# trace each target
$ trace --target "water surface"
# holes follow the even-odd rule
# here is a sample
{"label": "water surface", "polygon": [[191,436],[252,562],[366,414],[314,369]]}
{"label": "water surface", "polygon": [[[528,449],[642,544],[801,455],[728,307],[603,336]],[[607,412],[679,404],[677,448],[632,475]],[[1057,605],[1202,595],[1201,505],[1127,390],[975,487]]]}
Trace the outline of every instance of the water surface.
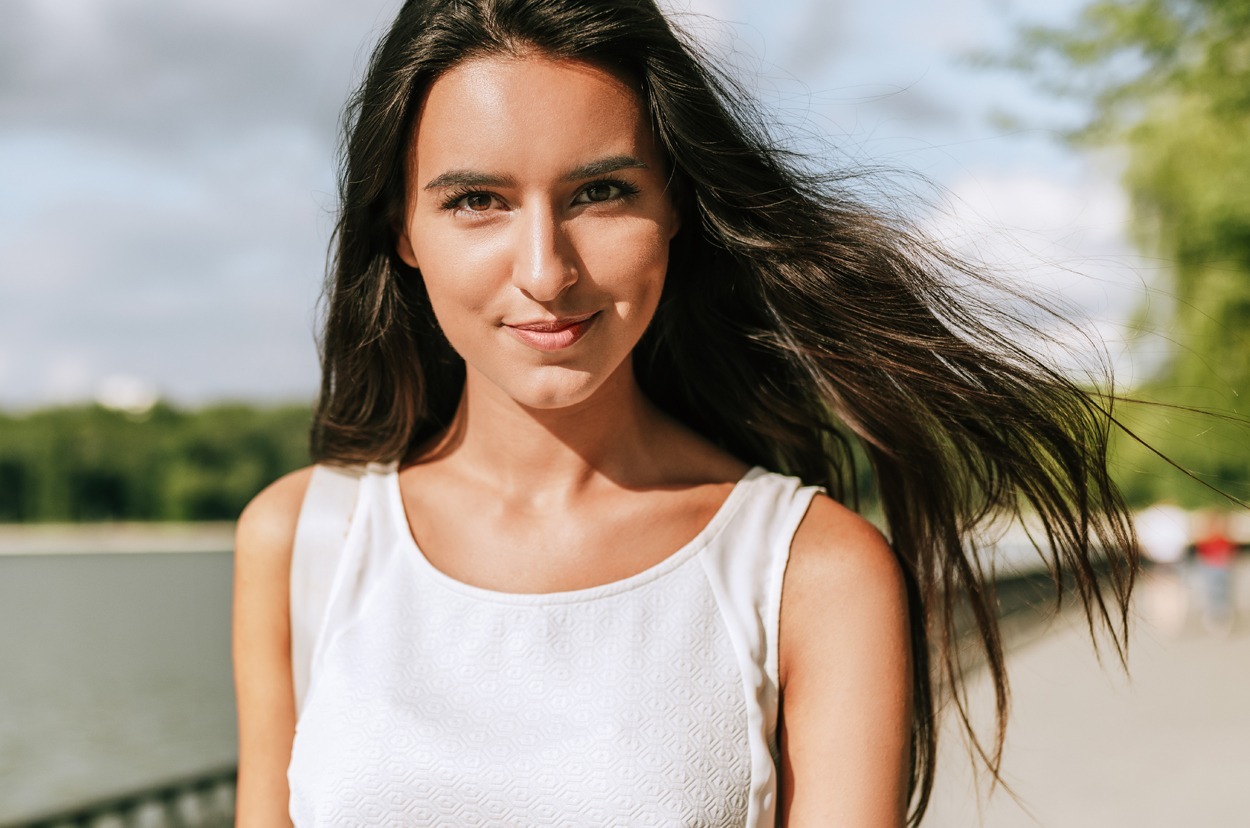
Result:
{"label": "water surface", "polygon": [[232,556],[227,552],[0,555],[0,823],[14,821],[231,764],[237,757],[229,641]]}

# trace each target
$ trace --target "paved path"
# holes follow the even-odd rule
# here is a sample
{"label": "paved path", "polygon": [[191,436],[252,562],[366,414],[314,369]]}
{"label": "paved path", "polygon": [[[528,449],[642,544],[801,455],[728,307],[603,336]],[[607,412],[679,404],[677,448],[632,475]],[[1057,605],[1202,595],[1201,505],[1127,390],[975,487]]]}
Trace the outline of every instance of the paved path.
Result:
{"label": "paved path", "polygon": [[[1250,825],[1250,564],[1242,558],[1235,581],[1241,620],[1228,637],[1211,636],[1193,616],[1178,632],[1164,633],[1167,585],[1157,581],[1142,584],[1127,677],[1109,649],[1101,667],[1093,654],[1087,633],[1070,617],[1057,621],[1052,631],[1012,652],[1008,663],[1013,690],[1013,707],[1003,771],[1023,806],[1000,790],[978,802],[969,761],[956,732],[947,727],[935,798],[924,828],[1018,828],[1245,828]],[[974,682],[974,703],[988,712],[988,686],[982,676]]]}
{"label": "paved path", "polygon": [[211,552],[228,551],[233,548],[233,522],[174,523],[152,522],[114,523],[52,524],[0,524],[0,556],[21,556],[46,554]]}

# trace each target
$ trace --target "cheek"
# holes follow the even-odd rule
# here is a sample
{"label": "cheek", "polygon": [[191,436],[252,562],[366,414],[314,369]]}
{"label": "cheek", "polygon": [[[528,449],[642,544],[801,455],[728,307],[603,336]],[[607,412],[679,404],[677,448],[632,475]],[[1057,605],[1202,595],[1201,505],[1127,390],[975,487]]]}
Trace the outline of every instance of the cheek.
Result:
{"label": "cheek", "polygon": [[646,220],[623,220],[609,228],[598,227],[576,239],[576,245],[590,281],[613,298],[618,306],[628,306],[634,312],[650,312],[658,301],[667,270],[669,239],[657,222]]}
{"label": "cheek", "polygon": [[457,325],[470,318],[478,318],[489,308],[492,298],[497,296],[499,280],[507,278],[507,259],[501,244],[488,239],[466,240],[463,234],[430,232],[414,237],[414,247],[432,307],[445,333],[451,338]]}

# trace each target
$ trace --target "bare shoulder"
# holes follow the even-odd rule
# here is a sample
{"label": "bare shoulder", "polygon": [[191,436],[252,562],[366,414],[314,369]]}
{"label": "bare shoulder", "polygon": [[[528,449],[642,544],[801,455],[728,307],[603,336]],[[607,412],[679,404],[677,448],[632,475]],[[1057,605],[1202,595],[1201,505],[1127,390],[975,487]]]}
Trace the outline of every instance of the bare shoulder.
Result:
{"label": "bare shoulder", "polygon": [[817,645],[823,645],[847,635],[860,642],[881,637],[895,638],[906,620],[907,602],[904,576],[900,563],[881,532],[864,518],[825,495],[816,495],[794,538],[783,584],[781,624],[781,668],[783,680],[797,658],[804,658]]}
{"label": "bare shoulder", "polygon": [[[904,824],[908,789],[911,722],[911,657],[907,598],[903,569],[883,536],[867,521],[823,495],[814,501],[795,536],[783,584],[779,646],[781,691],[780,720],[782,825],[848,825],[896,828]],[[829,786],[828,779],[839,779],[839,785]]]}
{"label": "bare shoulder", "polygon": [[883,534],[866,519],[825,495],[816,495],[793,540],[786,578],[786,592],[790,594],[815,586],[828,594],[828,590],[846,590],[876,598],[888,598],[903,588],[903,573],[900,565]]}
{"label": "bare shoulder", "polygon": [[232,642],[239,736],[239,762],[236,801],[237,826],[290,825],[286,812],[289,795],[285,775],[290,759],[296,718],[291,667],[289,609],[289,581],[292,549],[301,506],[312,474],[311,466],[285,475],[260,492],[243,511],[236,527]]}
{"label": "bare shoulder", "polygon": [[237,522],[234,555],[234,605],[236,634],[244,627],[254,633],[261,630],[283,636],[287,634],[288,589],[293,545],[302,502],[313,470],[309,467],[289,473],[262,490],[244,509]]}
{"label": "bare shoulder", "polygon": [[241,513],[236,526],[236,557],[289,558],[300,510],[314,467],[310,466],[289,473],[270,484],[253,498]]}

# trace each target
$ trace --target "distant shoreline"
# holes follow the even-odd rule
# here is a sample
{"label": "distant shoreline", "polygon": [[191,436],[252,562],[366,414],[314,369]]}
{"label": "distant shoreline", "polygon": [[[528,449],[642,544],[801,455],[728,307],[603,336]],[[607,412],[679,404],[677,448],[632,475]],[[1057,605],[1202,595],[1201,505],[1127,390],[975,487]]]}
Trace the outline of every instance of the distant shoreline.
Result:
{"label": "distant shoreline", "polygon": [[71,524],[0,524],[0,556],[43,555],[61,554],[180,553],[228,552],[233,548],[234,522],[167,523],[159,522],[110,522]]}

